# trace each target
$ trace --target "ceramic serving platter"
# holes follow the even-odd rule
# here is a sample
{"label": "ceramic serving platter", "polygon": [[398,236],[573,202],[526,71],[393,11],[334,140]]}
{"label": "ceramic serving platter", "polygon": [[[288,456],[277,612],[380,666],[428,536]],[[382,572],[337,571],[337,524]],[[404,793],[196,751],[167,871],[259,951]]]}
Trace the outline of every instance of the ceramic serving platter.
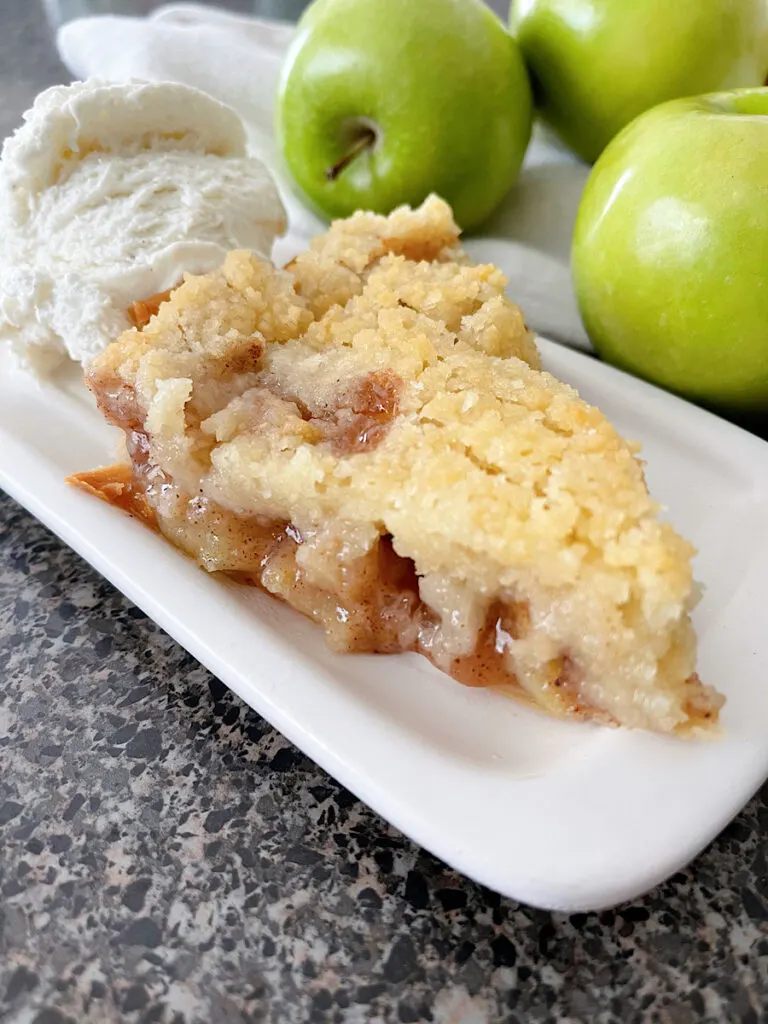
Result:
{"label": "ceramic serving platter", "polygon": [[372,656],[332,654],[315,626],[263,594],[208,575],[144,526],[63,483],[67,474],[111,461],[115,440],[75,373],[42,386],[0,358],[0,485],[121,590],[251,706],[331,774],[403,832],[455,868],[501,893],[539,907],[567,910],[599,909],[639,895],[691,860],[737,812],[768,775],[768,627],[765,608],[768,557],[768,444],[736,427],[573,350],[542,341],[544,365],[604,410],[624,435],[643,442],[649,485],[675,524],[700,549],[695,569],[706,590],[694,617],[700,640],[700,676],[727,694],[719,742],[688,742],[642,733],[554,721],[502,697],[456,684],[416,655]]}

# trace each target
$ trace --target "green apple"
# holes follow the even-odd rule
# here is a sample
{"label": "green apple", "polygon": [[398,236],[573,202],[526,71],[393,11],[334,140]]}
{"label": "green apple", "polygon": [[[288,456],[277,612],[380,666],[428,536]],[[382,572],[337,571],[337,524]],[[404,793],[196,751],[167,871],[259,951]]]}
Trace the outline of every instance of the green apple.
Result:
{"label": "green apple", "polygon": [[282,72],[277,105],[277,130],[286,164],[305,195],[327,216],[346,216],[360,208],[386,213],[402,203],[417,204],[434,191],[450,202],[461,227],[471,228],[486,218],[510,188],[519,171],[530,136],[532,115],[530,88],[520,50],[500,20],[479,0],[315,0],[302,18]]}
{"label": "green apple", "polygon": [[666,100],[709,92],[764,85],[768,68],[768,3],[764,0],[512,0],[511,23],[531,73],[536,101],[544,118],[571,149],[592,163],[617,132],[644,111]]}
{"label": "green apple", "polygon": [[586,185],[577,216],[572,253],[573,279],[585,328],[599,354],[620,367],[705,404],[734,409],[768,411],[768,87],[671,101],[643,114],[613,140],[596,163]]}

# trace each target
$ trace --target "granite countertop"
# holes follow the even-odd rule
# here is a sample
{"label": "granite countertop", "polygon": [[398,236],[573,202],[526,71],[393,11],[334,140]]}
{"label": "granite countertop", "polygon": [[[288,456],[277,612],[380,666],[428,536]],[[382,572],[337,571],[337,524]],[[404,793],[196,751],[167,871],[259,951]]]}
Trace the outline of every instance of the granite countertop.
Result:
{"label": "granite countertop", "polygon": [[[694,864],[645,898],[615,911],[570,916],[530,910],[467,881],[406,840],[281,738],[114,589],[8,498],[0,498],[0,1019],[11,1024],[208,1024],[433,1021],[437,1024],[484,1024],[491,1021],[697,1024],[727,1020],[751,1024],[768,1019],[768,786]],[[39,8],[28,0],[0,0],[0,133],[5,135],[40,87],[64,79]]]}

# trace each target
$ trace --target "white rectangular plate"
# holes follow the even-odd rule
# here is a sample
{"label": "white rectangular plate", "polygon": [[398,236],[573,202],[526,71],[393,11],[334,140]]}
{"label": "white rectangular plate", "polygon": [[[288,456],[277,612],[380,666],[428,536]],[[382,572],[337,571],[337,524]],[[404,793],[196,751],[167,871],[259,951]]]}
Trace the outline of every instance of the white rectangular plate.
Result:
{"label": "white rectangular plate", "polygon": [[624,435],[643,441],[650,490],[668,507],[671,520],[698,546],[697,575],[707,589],[695,616],[700,642],[700,675],[728,695],[720,742],[688,742],[641,733],[557,722],[496,695],[459,686],[417,656],[337,656],[326,649],[320,629],[264,595],[209,576],[148,529],[63,483],[67,474],[111,461],[113,438],[77,377],[42,387],[6,363],[0,365],[0,484],[101,572],[235,692],[331,774],[402,831],[455,868],[499,892],[540,907],[568,910],[601,908],[638,895],[687,863],[736,813],[768,775],[768,630],[764,614],[768,571],[768,445],[738,428],[581,354],[543,342],[545,366],[602,408]]}

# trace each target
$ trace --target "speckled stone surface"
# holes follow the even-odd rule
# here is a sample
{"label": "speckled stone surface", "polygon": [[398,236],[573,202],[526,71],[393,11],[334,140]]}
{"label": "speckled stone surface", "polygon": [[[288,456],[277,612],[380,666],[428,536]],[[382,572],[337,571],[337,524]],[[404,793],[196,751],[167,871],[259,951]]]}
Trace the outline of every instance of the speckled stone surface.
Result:
{"label": "speckled stone surface", "polygon": [[[598,915],[555,915],[523,908],[458,876],[403,838],[289,745],[93,571],[11,501],[0,497],[0,1020],[9,1024],[226,1024],[314,1022],[418,1022],[460,1024],[564,1022],[693,1024],[732,1021],[754,1024],[768,1017],[768,787],[689,869],[632,906]],[[0,0],[0,128],[7,132],[36,90],[62,76],[36,5],[28,0]]]}
{"label": "speckled stone surface", "polygon": [[7,498],[1,498],[0,544],[0,1018],[15,1024],[125,1021],[188,1024],[305,1021],[483,1023],[487,1021],[696,1022],[768,1020],[761,1007],[768,996],[768,787],[690,870],[631,906],[599,915],[555,915],[523,908],[458,876],[408,842],[290,746],[111,587]]}

